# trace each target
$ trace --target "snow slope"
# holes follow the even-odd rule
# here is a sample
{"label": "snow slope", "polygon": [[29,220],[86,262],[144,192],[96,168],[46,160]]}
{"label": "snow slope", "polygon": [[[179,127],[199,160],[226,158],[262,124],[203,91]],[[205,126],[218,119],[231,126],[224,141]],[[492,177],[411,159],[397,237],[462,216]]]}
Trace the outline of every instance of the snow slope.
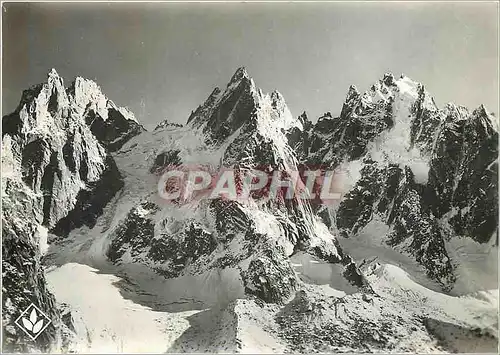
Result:
{"label": "snow slope", "polygon": [[[491,277],[477,277],[479,269],[492,262],[495,245],[480,245],[484,252],[457,267],[458,278],[456,295],[441,293],[441,287],[405,248],[411,243],[407,240],[395,246],[387,244],[394,228],[382,214],[376,214],[372,197],[384,189],[373,181],[396,172],[398,201],[386,203],[391,214],[398,202],[403,206],[399,215],[415,217],[409,222],[400,216],[401,225],[430,226],[421,209],[404,210],[417,200],[416,185],[427,182],[429,167],[428,145],[435,144],[433,136],[427,136],[423,125],[414,125],[414,105],[417,101],[434,114],[435,105],[420,85],[407,78],[385,77],[363,96],[351,89],[347,100],[356,102],[348,116],[353,121],[338,125],[338,131],[323,137],[337,137],[348,146],[337,145],[350,157],[337,161],[333,150],[324,155],[344,174],[340,180],[344,189],[359,191],[348,208],[366,207],[354,224],[355,233],[338,235],[335,227],[328,229],[306,201],[259,203],[252,199],[244,203],[222,200],[194,202],[179,205],[162,200],[157,191],[162,169],[168,166],[198,166],[250,168],[264,165],[272,169],[295,170],[299,160],[286,138],[289,131],[306,131],[305,123],[291,115],[281,94],[276,91],[268,95],[259,91],[244,69],[238,69],[224,91],[217,88],[192,115],[186,127],[163,122],[153,132],[142,132],[132,137],[119,135],[120,148],[98,148],[117,165],[116,183],[123,185],[97,215],[95,223],[72,225],[70,232],[56,235],[36,224],[36,249],[48,267],[44,276],[61,309],[69,309],[73,334],[68,351],[121,353],[200,352],[280,353],[285,352],[418,352],[495,351],[498,341],[498,291]],[[129,124],[136,120],[104,97],[95,83],[77,78],[67,97],[82,103],[73,109],[83,116],[88,105],[107,125],[117,110]],[[9,137],[3,146],[7,176],[20,176]],[[445,246],[453,252],[465,253],[478,247],[451,237]],[[411,241],[427,253],[433,234],[416,234]],[[367,138],[353,148],[348,140],[362,122]],[[49,112],[42,109],[36,128],[46,129]],[[470,277],[478,281],[472,294],[464,286]],[[429,252],[424,259],[439,263],[442,259]],[[330,117],[321,121],[325,129],[336,120]],[[392,124],[387,124],[385,115],[390,109]],[[50,94],[38,98],[48,105]],[[330,214],[335,220],[338,202]],[[413,137],[425,137],[414,143]]]}
{"label": "snow slope", "polygon": [[[270,155],[282,161],[285,169],[294,169],[298,160],[285,139],[287,129],[304,129],[302,123],[292,117],[279,93],[263,95],[244,71],[236,73],[225,91],[217,90],[195,111],[187,127],[163,123],[151,132],[145,132],[129,140],[113,156],[123,177],[124,188],[105,209],[95,226],[74,230],[66,241],[53,245],[46,258],[57,267],[46,275],[53,292],[81,316],[89,331],[90,345],[84,342],[88,349],[109,351],[228,352],[258,353],[310,351],[329,352],[371,351],[376,352],[443,352],[460,350],[491,351],[495,348],[497,323],[492,315],[499,306],[494,290],[458,297],[441,293],[440,285],[428,277],[424,268],[411,257],[386,243],[391,227],[377,214],[353,236],[335,238],[324,224],[312,214],[307,205],[298,204],[305,226],[301,226],[287,210],[250,201],[242,205],[215,204],[205,201],[178,206],[161,200],[157,193],[158,176],[153,173],[168,164],[221,167],[225,162],[238,161],[242,153],[245,166],[261,163],[259,153],[252,144],[263,147],[270,142]],[[361,98],[361,104],[379,109],[391,101],[394,125],[366,144],[367,152],[378,164],[395,164],[410,167],[419,183],[426,183],[429,158],[425,149],[410,145],[412,105],[421,96],[421,88],[407,77],[388,84],[380,83]],[[366,164],[361,158],[343,162],[338,169],[344,173],[341,184],[350,191],[361,178]],[[361,287],[351,282],[357,265],[361,265],[365,284]],[[89,280],[83,285],[79,282],[66,290],[67,278],[76,274],[75,280]],[[84,297],[88,289],[102,290],[103,298]],[[299,228],[306,230],[305,248],[298,242]],[[165,260],[151,257],[156,248],[164,251]],[[424,103],[428,109],[434,109],[434,103],[425,95]],[[188,243],[189,239],[198,241],[192,252]],[[109,310],[100,315],[100,301]],[[141,345],[140,340],[146,336],[153,341]],[[220,115],[227,111],[227,121]]]}
{"label": "snow slope", "polygon": [[200,311],[196,310],[176,313],[158,312],[124,298],[116,285],[121,279],[113,275],[101,274],[97,270],[85,265],[73,263],[67,263],[48,272],[47,279],[51,290],[57,295],[58,301],[70,305],[73,312],[81,316],[76,325],[77,329],[85,329],[88,337],[72,344],[72,350],[81,353],[158,353],[165,352],[172,344],[189,326],[188,317]]}

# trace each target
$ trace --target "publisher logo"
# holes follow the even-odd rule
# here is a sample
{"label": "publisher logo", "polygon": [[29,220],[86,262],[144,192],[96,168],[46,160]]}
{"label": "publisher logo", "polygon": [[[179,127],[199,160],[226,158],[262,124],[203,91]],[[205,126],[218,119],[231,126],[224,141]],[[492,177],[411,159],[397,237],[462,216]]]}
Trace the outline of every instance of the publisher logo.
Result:
{"label": "publisher logo", "polygon": [[15,324],[20,328],[34,341],[47,327],[51,322],[50,318],[45,314],[37,307],[32,303],[24,310],[20,316],[16,319]]}

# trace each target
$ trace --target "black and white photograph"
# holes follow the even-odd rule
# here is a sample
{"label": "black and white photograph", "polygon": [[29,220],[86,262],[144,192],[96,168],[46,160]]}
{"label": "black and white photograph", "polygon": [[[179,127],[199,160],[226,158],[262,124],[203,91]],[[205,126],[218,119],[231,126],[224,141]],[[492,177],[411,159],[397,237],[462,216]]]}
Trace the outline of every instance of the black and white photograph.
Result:
{"label": "black and white photograph", "polygon": [[2,139],[1,143],[2,353],[147,354],[175,353],[320,354],[392,353],[397,354],[497,353],[499,344],[498,227],[499,1],[329,1],[321,2],[263,1],[137,2],[102,1],[96,2],[2,2]]}

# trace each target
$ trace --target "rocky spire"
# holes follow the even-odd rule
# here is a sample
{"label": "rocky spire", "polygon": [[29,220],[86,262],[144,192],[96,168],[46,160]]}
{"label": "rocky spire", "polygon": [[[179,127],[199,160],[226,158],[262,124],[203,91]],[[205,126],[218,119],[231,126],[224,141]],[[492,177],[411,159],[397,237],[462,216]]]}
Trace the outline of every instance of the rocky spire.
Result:
{"label": "rocky spire", "polygon": [[240,67],[236,71],[228,83],[224,92],[217,88],[211,93],[203,105],[199,106],[196,111],[191,114],[188,120],[188,124],[195,128],[201,128],[211,142],[221,142],[243,125],[251,116],[257,105],[258,92],[252,80],[244,67]]}
{"label": "rocky spire", "polygon": [[230,85],[238,82],[245,79],[249,80],[251,79],[245,67],[239,67],[233,75],[231,79],[228,84],[229,87]]}
{"label": "rocky spire", "polygon": [[383,78],[382,81],[385,85],[390,86],[395,85],[395,80],[393,74],[389,72],[390,73],[385,73]]}

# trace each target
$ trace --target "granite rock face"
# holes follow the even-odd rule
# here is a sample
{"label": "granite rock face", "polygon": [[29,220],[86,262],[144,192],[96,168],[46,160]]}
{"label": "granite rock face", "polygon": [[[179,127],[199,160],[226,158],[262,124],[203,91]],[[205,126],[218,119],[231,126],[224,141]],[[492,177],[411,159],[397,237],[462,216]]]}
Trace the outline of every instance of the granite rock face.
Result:
{"label": "granite rock face", "polygon": [[[73,228],[94,225],[105,206],[123,185],[120,174],[110,153],[143,129],[129,111],[119,108],[105,97],[95,82],[78,77],[66,90],[62,79],[54,69],[48,74],[47,82],[34,86],[23,92],[20,103],[16,110],[2,119],[2,216],[4,288],[3,307],[4,322],[11,323],[31,302],[41,308],[53,321],[53,325],[31,345],[23,342],[14,326],[9,326],[4,334],[4,344],[10,351],[27,351],[30,347],[34,349],[53,350],[64,342],[61,336],[65,328],[61,325],[59,311],[53,295],[47,290],[41,259],[47,247],[47,236],[49,232],[64,239]],[[98,128],[95,122],[101,122]]]}
{"label": "granite rock face", "polygon": [[[329,113],[319,118],[316,124],[307,123],[308,130],[288,134],[289,143],[297,149],[300,162],[309,166],[320,165],[326,169],[335,169],[349,178],[349,184],[343,187],[343,198],[335,209],[320,207],[315,210],[330,227],[345,237],[356,235],[374,219],[381,220],[390,228],[384,241],[388,244],[412,256],[427,269],[428,276],[440,283],[445,290],[450,290],[455,280],[454,269],[461,260],[451,260],[446,249],[447,240],[451,238],[470,238],[477,243],[488,243],[498,237],[498,136],[497,119],[489,114],[483,106],[471,112],[462,107],[451,104],[440,110],[424,86],[404,76],[396,80],[391,74],[387,74],[362,95],[355,87],[350,87],[339,117],[334,117]],[[308,120],[304,113],[303,119]]]}
{"label": "granite rock face", "polygon": [[[17,110],[3,118],[2,159],[3,296],[4,349],[15,351],[56,351],[71,349],[70,343],[79,338],[90,339],[92,331],[74,335],[82,325],[69,304],[60,304],[46,286],[45,264],[59,266],[54,260],[76,260],[80,263],[99,261],[121,276],[129,288],[119,290],[138,302],[153,296],[155,308],[168,305],[154,291],[133,293],[145,274],[156,292],[176,292],[161,286],[170,281],[203,298],[208,311],[192,317],[193,324],[177,339],[170,350],[252,351],[252,338],[245,329],[259,329],[259,340],[274,341],[270,349],[291,352],[413,351],[427,352],[462,348],[446,332],[479,339],[477,328],[487,333],[488,350],[496,340],[490,318],[486,317],[488,293],[474,298],[449,296],[460,277],[461,255],[455,246],[457,239],[474,245],[497,245],[498,211],[498,131],[496,120],[483,106],[473,111],[450,104],[440,110],[423,86],[408,78],[387,74],[363,94],[351,86],[339,116],[326,113],[314,123],[304,114],[294,118],[279,91],[263,94],[243,67],[238,69],[225,88],[215,88],[204,103],[194,110],[184,126],[164,120],[152,132],[145,131],[130,112],[108,100],[95,82],[78,77],[67,89],[56,71],[50,71],[47,81],[24,92]],[[161,177],[166,169],[246,172],[253,169],[289,174],[306,168],[336,171],[341,199],[327,205],[296,197],[265,200],[256,192],[243,201],[224,198],[197,199],[190,195],[166,201],[159,192],[164,186]],[[347,240],[357,240],[405,257],[423,269],[425,281],[433,280],[444,293],[423,287],[398,266],[376,262],[377,253],[359,261]],[[34,343],[27,343],[12,322],[31,301],[41,308],[55,323]],[[213,334],[197,343],[198,327],[208,313],[218,322]],[[168,304],[189,304],[184,297]],[[435,345],[444,335],[449,345]]]}
{"label": "granite rock face", "polygon": [[[357,287],[364,287],[362,277],[350,277],[356,274],[356,264],[343,253],[339,245],[315,215],[309,203],[303,200],[258,202],[258,198],[252,195],[249,201],[240,202],[225,199],[203,200],[190,205],[177,205],[161,201],[154,195],[146,195],[137,207],[133,208],[119,224],[111,236],[112,241],[107,253],[109,259],[117,264],[140,263],[167,277],[178,277],[188,275],[199,275],[215,270],[229,268],[238,270],[241,286],[246,294],[267,302],[281,304],[291,297],[301,282],[294,270],[289,259],[291,255],[300,251],[307,251],[329,262],[336,263],[349,275],[348,281]],[[243,67],[236,71],[224,90],[217,88],[209,95],[208,99],[191,114],[185,127],[163,122],[149,135],[138,136],[123,147],[127,153],[139,157],[147,150],[148,158],[137,158],[146,161],[145,169],[152,173],[161,173],[165,167],[208,167],[217,171],[228,169],[240,171],[256,168],[268,171],[292,171],[297,169],[297,155],[287,143],[286,133],[295,128],[303,130],[301,120],[293,118],[282,95],[276,91],[267,95],[258,89]],[[154,150],[144,148],[157,139],[162,141],[161,145],[154,144]],[[175,218],[171,217],[177,207],[183,212]],[[129,164],[125,157],[119,163]]]}

